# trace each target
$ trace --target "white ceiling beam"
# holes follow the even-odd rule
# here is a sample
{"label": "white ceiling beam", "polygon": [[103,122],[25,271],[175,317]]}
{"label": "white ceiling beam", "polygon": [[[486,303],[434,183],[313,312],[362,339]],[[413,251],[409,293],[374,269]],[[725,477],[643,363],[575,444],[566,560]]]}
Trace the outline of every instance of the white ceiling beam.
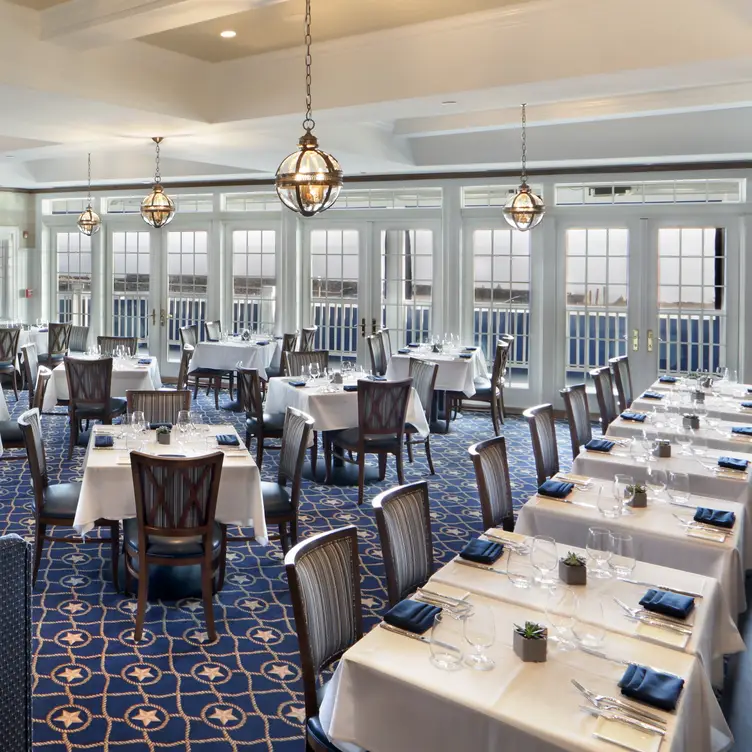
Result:
{"label": "white ceiling beam", "polygon": [[752,22],[752,3],[748,0],[710,0],[710,5],[713,5],[717,2],[727,8],[737,16],[749,22]]}
{"label": "white ceiling beam", "polygon": [[[82,49],[91,49],[129,40],[246,11],[258,6],[269,4],[270,0],[109,0],[69,0],[41,12],[40,25],[41,39]],[[271,0],[277,2],[285,0]]]}

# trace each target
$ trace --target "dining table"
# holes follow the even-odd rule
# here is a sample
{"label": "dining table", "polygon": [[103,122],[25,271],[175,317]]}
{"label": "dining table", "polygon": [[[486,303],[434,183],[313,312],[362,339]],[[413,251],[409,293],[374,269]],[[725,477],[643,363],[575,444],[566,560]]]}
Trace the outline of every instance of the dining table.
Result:
{"label": "dining table", "polygon": [[223,371],[235,371],[238,367],[258,369],[260,378],[266,380],[267,376],[266,369],[272,366],[276,355],[278,359],[280,348],[278,342],[274,339],[266,340],[246,341],[241,338],[230,337],[225,340],[200,342],[196,344],[189,369],[189,374],[198,369],[213,369]]}
{"label": "dining table", "polygon": [[[458,670],[446,671],[432,663],[430,633],[409,636],[379,623],[343,655],[330,681],[325,685],[319,716],[324,729],[342,751],[403,752],[428,749],[440,752],[453,750],[551,752],[604,752],[619,748],[642,752],[718,752],[729,749],[734,740],[712,689],[711,665],[724,655],[744,651],[744,643],[724,604],[724,591],[712,577],[637,561],[629,581],[614,578],[588,581],[585,586],[570,588],[576,593],[575,640],[562,640],[555,627],[548,589],[535,585],[525,588],[516,587],[505,571],[513,549],[507,544],[501,559],[486,569],[456,557],[437,571],[413,599],[449,598],[483,610],[492,617],[494,642],[483,649],[496,665],[489,671],[476,671],[462,664]],[[598,695],[621,698],[618,683],[630,663],[674,674],[685,681],[675,711],[666,711],[639,704],[666,724],[663,736],[637,729],[622,720],[623,714],[599,713],[573,682]],[[614,598],[635,607],[647,588],[644,583],[684,589],[697,595],[690,619],[691,635],[678,636],[669,630],[626,618]],[[513,629],[529,620],[549,628],[548,657],[543,663],[524,663],[513,650]],[[577,626],[595,625],[601,641],[595,649],[577,642]],[[531,538],[490,529],[486,535],[513,541],[512,547],[531,546]],[[564,556],[573,547],[558,543],[557,554]],[[444,609],[452,619],[451,605]]]}

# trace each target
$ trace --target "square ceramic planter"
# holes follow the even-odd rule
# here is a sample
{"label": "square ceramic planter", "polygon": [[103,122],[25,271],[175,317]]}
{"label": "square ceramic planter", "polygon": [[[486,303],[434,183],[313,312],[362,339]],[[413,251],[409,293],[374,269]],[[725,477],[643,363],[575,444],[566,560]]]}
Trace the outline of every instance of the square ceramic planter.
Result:
{"label": "square ceramic planter", "polygon": [[587,580],[587,568],[585,564],[579,565],[570,565],[565,563],[564,560],[559,560],[559,567],[558,571],[560,580],[569,585],[585,585]]}
{"label": "square ceramic planter", "polygon": [[670,441],[666,440],[656,440],[656,446],[655,455],[659,458],[671,458],[671,445]]}
{"label": "square ceramic planter", "polygon": [[636,492],[631,502],[631,506],[635,508],[643,508],[647,507],[647,494],[646,490],[641,492]]}
{"label": "square ceramic planter", "polygon": [[683,427],[686,428],[698,430],[700,427],[700,423],[699,416],[691,414],[685,414],[683,417]]}
{"label": "square ceramic planter", "polygon": [[699,403],[704,403],[705,401],[705,395],[704,391],[700,390],[696,390],[694,393],[694,400]]}
{"label": "square ceramic planter", "polygon": [[518,657],[524,662],[545,662],[547,659],[547,631],[545,632],[546,636],[542,639],[526,639],[515,630],[513,634],[513,648]]}
{"label": "square ceramic planter", "polygon": [[159,444],[166,445],[170,445],[171,433],[158,433],[156,437]]}

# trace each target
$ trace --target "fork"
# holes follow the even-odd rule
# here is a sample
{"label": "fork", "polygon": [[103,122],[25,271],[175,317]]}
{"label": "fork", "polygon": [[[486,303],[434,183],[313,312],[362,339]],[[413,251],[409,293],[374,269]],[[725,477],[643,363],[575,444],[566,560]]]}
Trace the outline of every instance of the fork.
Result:
{"label": "fork", "polygon": [[688,520],[675,513],[671,514],[679,521],[679,523],[688,529],[698,529],[710,533],[714,533],[724,537],[724,540],[728,534],[728,533],[725,529],[692,520]]}
{"label": "fork", "polygon": [[687,635],[692,635],[692,630],[691,626],[677,622],[669,621],[658,615],[654,615],[641,609],[631,607],[614,596],[614,601],[633,619],[647,624],[653,626]]}
{"label": "fork", "polygon": [[586,688],[575,679],[571,679],[570,681],[580,693],[584,695],[587,699],[597,707],[601,705],[615,707],[624,712],[633,715],[651,723],[665,728],[667,722],[661,717],[648,711],[616,698],[604,695],[600,695]]}
{"label": "fork", "polygon": [[486,532],[482,535],[490,540],[491,540],[502,544],[518,554],[525,555],[529,553],[529,547],[525,544],[510,540],[501,536]]}
{"label": "fork", "polygon": [[592,715],[603,718],[606,720],[618,722],[643,731],[664,737],[667,732],[666,729],[644,722],[635,718],[620,714],[612,710],[603,710],[597,707],[591,706],[580,706],[580,709],[585,711]]}

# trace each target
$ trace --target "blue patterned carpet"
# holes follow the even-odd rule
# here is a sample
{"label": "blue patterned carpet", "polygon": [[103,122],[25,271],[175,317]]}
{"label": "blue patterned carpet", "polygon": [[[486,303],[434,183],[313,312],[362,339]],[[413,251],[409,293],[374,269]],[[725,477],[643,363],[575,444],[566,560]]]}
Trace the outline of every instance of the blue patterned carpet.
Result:
{"label": "blue patterned carpet", "polygon": [[[147,613],[145,639],[136,646],[132,640],[136,600],[117,594],[109,582],[108,547],[47,543],[34,598],[34,748],[51,752],[78,750],[203,750],[221,752],[256,750],[301,751],[303,710],[298,650],[279,545],[234,544],[230,552],[225,589],[214,599],[219,641],[208,644],[200,601],[152,602]],[[466,451],[468,445],[491,435],[490,416],[467,413],[453,424],[451,434],[431,438],[437,475],[431,479],[419,448],[414,466],[407,465],[407,481],[429,478],[436,560],[443,563],[481,529],[472,465]],[[377,492],[397,484],[391,461],[386,483],[369,487],[363,507],[356,507],[356,490],[304,483],[300,520],[301,537],[347,523],[358,525],[363,578],[363,600],[367,628],[384,612],[386,600],[379,543],[370,500]],[[14,532],[28,537],[33,531],[29,476],[23,463],[0,463],[0,499],[3,509],[1,533]],[[515,503],[520,504],[535,489],[532,450],[525,421],[510,417],[505,428]],[[67,420],[63,415],[43,417],[51,482],[80,479],[82,471],[82,448],[67,462]],[[238,415],[216,410],[203,395],[197,403],[209,423],[238,422]],[[273,480],[277,453],[265,453],[263,479]],[[571,460],[564,426],[559,426],[563,466]],[[11,392],[5,395],[15,417],[26,407],[25,395],[17,406]]]}

